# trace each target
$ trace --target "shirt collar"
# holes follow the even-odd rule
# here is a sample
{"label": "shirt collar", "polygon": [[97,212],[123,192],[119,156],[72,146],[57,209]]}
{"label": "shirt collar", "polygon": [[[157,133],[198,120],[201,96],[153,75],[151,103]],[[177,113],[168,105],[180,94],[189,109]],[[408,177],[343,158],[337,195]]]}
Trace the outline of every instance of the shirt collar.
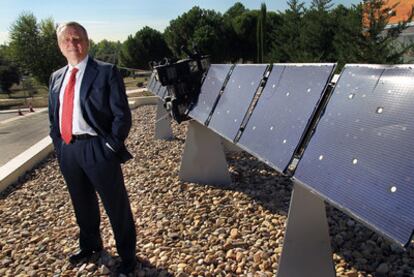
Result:
{"label": "shirt collar", "polygon": [[68,64],[68,72],[71,72],[73,68],[77,67],[76,68],[81,72],[85,70],[89,57],[89,55],[87,55],[81,62],[74,66],[73,66],[70,64]]}

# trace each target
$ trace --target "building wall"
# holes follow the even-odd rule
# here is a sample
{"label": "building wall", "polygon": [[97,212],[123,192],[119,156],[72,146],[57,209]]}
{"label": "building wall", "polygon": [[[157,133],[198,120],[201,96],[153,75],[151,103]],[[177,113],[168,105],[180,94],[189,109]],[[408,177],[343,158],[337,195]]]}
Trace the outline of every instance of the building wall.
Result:
{"label": "building wall", "polygon": [[[406,20],[411,12],[412,6],[414,6],[414,0],[389,0],[385,2],[387,7],[391,7],[398,4],[393,11],[395,15],[390,18],[389,24],[397,24],[402,21]],[[404,43],[414,43],[414,20],[407,29],[403,31],[398,40]],[[404,62],[414,62],[414,53],[408,53],[404,58]]]}

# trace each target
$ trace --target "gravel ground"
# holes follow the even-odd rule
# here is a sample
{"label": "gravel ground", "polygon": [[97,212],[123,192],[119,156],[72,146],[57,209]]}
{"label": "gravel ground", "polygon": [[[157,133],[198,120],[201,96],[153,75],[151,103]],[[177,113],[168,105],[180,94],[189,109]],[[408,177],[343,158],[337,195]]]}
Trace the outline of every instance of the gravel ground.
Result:
{"label": "gravel ground", "polygon": [[[157,141],[153,139],[155,111],[154,107],[145,106],[133,111],[133,127],[127,142],[129,148],[135,157],[124,165],[124,173],[137,228],[137,254],[140,264],[136,271],[137,276],[275,276],[281,252],[292,184],[289,180],[246,153],[226,153],[233,182],[227,186],[209,186],[191,183],[180,182],[178,175],[187,124],[172,125],[177,139],[170,141]],[[68,256],[77,250],[77,228],[70,200],[54,156],[51,156],[14,186],[7,189],[0,197],[0,276],[109,276],[119,262],[111,229],[104,211],[101,226],[106,253],[87,264],[72,267],[67,260]],[[405,250],[387,241],[329,205],[327,210],[337,275],[350,277],[367,276],[414,276],[414,248],[413,243]]]}

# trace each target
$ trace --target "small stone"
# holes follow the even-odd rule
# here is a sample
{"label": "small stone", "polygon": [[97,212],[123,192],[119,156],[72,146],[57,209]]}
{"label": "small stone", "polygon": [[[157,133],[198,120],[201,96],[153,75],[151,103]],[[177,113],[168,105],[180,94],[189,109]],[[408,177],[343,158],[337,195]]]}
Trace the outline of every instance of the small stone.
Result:
{"label": "small stone", "polygon": [[383,263],[379,265],[376,269],[376,273],[381,274],[385,274],[389,272],[389,267],[387,263]]}
{"label": "small stone", "polygon": [[107,266],[103,265],[102,265],[99,270],[100,274],[105,275],[111,274],[109,273],[111,272]]}
{"label": "small stone", "polygon": [[234,228],[232,229],[231,229],[230,233],[230,237],[233,239],[237,239],[239,235],[239,233],[238,229]]}
{"label": "small stone", "polygon": [[262,260],[262,255],[264,254],[260,251],[258,251],[258,252],[254,254],[253,259],[254,262],[258,264],[260,264]]}
{"label": "small stone", "polygon": [[358,273],[356,272],[351,271],[353,272],[348,272],[344,275],[346,275],[346,277],[358,277]]}
{"label": "small stone", "polygon": [[90,263],[86,266],[86,270],[90,272],[95,270],[96,269],[96,265],[92,263]]}
{"label": "small stone", "polygon": [[241,252],[237,252],[236,255],[236,260],[237,262],[241,262],[244,257],[244,254]]}

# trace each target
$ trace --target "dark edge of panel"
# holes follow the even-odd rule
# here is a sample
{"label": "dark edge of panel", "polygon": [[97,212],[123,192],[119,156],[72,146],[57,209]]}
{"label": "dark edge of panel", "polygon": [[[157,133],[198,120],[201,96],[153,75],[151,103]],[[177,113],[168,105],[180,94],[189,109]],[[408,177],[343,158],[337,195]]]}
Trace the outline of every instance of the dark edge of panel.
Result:
{"label": "dark edge of panel", "polygon": [[[249,149],[242,145],[237,143],[236,146],[240,148],[244,151],[255,157],[256,159],[270,167],[275,170],[279,173],[285,175],[283,176],[291,177],[284,173],[282,169],[281,169],[276,165],[272,163],[272,162],[262,158],[259,154]],[[230,141],[231,142],[233,143],[234,142]]]}
{"label": "dark edge of panel", "polygon": [[[279,173],[284,174],[282,170],[277,166],[271,162],[267,160],[262,158],[259,154],[246,147],[242,145],[237,143],[240,139],[244,131],[243,127],[247,125],[254,110],[266,86],[268,79],[275,64],[269,64],[264,71],[262,80],[260,82],[259,86],[256,90],[248,109],[241,123],[239,130],[234,139],[234,141],[230,141],[246,152],[253,156],[261,162],[265,163],[268,166],[274,169]],[[250,113],[249,112],[250,109],[252,109]]]}
{"label": "dark edge of panel", "polygon": [[268,64],[263,73],[262,79],[260,80],[259,85],[256,89],[256,92],[255,92],[246,112],[242,120],[238,131],[235,136],[232,143],[236,144],[240,139],[252,115],[266,85],[269,77],[273,68],[273,64]]}
{"label": "dark edge of panel", "polygon": [[221,88],[214,102],[211,110],[209,115],[205,121],[205,122],[202,123],[203,125],[208,126],[216,108],[220,99],[224,92],[228,82],[236,66],[236,64],[232,64],[232,65],[229,70],[229,72],[228,72]]}
{"label": "dark edge of panel", "polygon": [[[200,121],[190,116],[190,114],[191,110],[197,106],[199,100],[199,96],[198,94],[197,103],[188,109],[187,110],[186,112],[188,117],[192,119],[190,120],[194,120],[203,125],[205,125],[204,122],[200,122]],[[201,81],[200,89],[200,93],[201,93],[201,89],[203,85],[210,70],[211,66],[212,65],[210,65],[207,70],[203,75]],[[167,94],[168,96],[168,88],[165,96],[164,94],[164,98]]]}
{"label": "dark edge of panel", "polygon": [[[314,110],[311,115],[306,125],[303,133],[296,148],[295,149],[290,161],[287,166],[283,171],[283,173],[289,176],[293,176],[296,169],[297,165],[302,157],[305,150],[317,128],[318,124],[326,109],[328,103],[331,97],[335,87],[335,84],[332,84],[332,81],[337,64],[333,62],[333,66],[329,77],[326,83],[318,101],[315,106]],[[345,68],[345,65],[337,81],[338,83]]]}
{"label": "dark edge of panel", "polygon": [[[356,220],[363,225],[383,236],[389,240],[403,247],[408,247],[411,243],[411,239],[405,244],[403,244],[399,241],[394,238],[389,234],[385,232],[373,225],[359,217],[346,207],[340,205],[324,195],[313,188],[307,185],[294,177],[290,178],[292,179],[294,185],[296,184],[302,186],[313,194],[320,198],[324,201],[328,203],[349,216]],[[412,238],[413,238],[414,230],[413,231],[411,237]]]}
{"label": "dark edge of panel", "polygon": [[[236,139],[238,133],[239,133],[246,115],[251,107],[252,103],[253,103],[257,93],[261,86],[261,84],[265,76],[268,71],[270,65],[268,64],[253,64],[256,65],[266,65],[266,67],[263,72],[262,77],[260,80],[259,84],[256,88],[255,93],[254,93],[246,112],[240,124],[236,134],[233,139],[227,137],[218,131],[214,129],[210,129],[212,130],[216,133],[230,142],[236,145],[235,139]],[[231,69],[227,76],[228,78],[224,83],[220,94],[216,100],[215,105],[212,110],[210,117],[210,120],[222,94],[224,94],[225,87],[230,79],[231,76],[234,70],[234,69],[237,65],[235,64]],[[247,66],[250,64],[237,64],[240,66]]]}

